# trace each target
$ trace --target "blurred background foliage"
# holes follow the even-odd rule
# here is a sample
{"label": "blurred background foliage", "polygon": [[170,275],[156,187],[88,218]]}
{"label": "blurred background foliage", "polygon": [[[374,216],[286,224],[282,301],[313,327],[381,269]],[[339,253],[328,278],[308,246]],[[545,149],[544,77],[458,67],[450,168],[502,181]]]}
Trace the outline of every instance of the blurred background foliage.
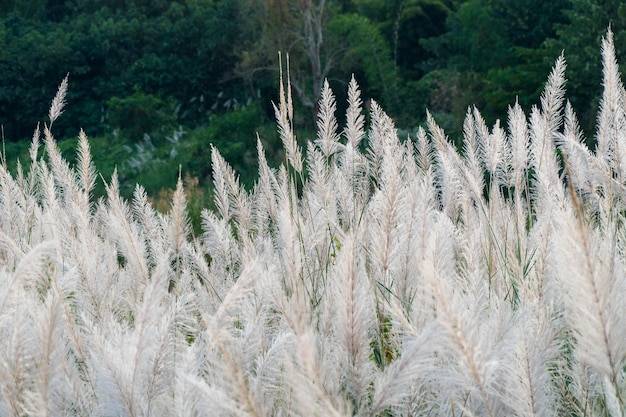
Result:
{"label": "blurred background foliage", "polygon": [[275,130],[272,103],[278,96],[278,51],[288,54],[296,104],[298,138],[303,141],[312,138],[321,83],[327,78],[338,95],[339,113],[345,109],[345,88],[353,73],[362,88],[364,100],[375,98],[394,119],[401,130],[411,132],[424,122],[427,108],[457,141],[467,107],[475,104],[490,123],[506,118],[507,107],[518,100],[526,109],[537,102],[550,67],[563,50],[568,63],[568,96],[591,139],[601,84],[601,65],[597,46],[610,24],[615,33],[619,56],[626,47],[626,5],[615,0],[247,0],[0,0],[0,118],[9,161],[22,157],[36,124],[45,120],[49,104],[65,74],[71,75],[65,114],[55,123],[54,132],[59,141],[74,140],[80,127],[90,136],[97,165],[105,179],[116,166],[129,196],[138,180],[155,199],[167,195],[180,175],[194,185],[194,198],[210,201],[210,144],[214,144],[241,175],[242,183],[252,185],[256,172],[256,132],[263,142],[271,162],[278,163],[283,157]]}

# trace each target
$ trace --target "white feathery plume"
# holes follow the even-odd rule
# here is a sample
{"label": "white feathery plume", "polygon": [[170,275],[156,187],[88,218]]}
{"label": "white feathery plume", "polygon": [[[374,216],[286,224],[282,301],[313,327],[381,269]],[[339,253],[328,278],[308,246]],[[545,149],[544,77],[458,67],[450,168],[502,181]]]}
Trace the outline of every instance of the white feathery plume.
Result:
{"label": "white feathery plume", "polygon": [[[26,405],[26,398],[33,385],[33,375],[35,366],[33,358],[37,354],[36,347],[36,336],[33,331],[32,321],[29,312],[22,308],[11,309],[10,327],[7,320],[2,320],[1,333],[4,342],[0,344],[0,353],[3,359],[0,363],[0,389],[2,393],[0,397],[0,412],[4,415],[14,417],[20,417],[27,414]],[[5,305],[1,311],[8,311]],[[23,298],[20,303],[23,305]]]}
{"label": "white feathery plume", "polygon": [[202,306],[203,311],[213,313],[221,302],[220,294],[224,281],[220,282],[214,278],[219,275],[213,274],[217,268],[212,269],[213,262],[219,262],[213,260],[211,256],[206,253],[200,236],[188,246],[187,252],[187,256],[189,264],[189,274],[194,278],[189,281],[188,289],[194,297],[193,306]]}
{"label": "white feathery plume", "polygon": [[358,220],[357,216],[362,213],[369,194],[368,171],[368,162],[359,151],[359,145],[365,136],[365,126],[360,89],[353,75],[348,88],[348,107],[346,111],[346,125],[343,132],[347,142],[343,147],[337,166],[342,175],[345,187],[350,188],[350,192],[339,193],[340,211],[339,216],[349,219],[348,224],[354,224]]}
{"label": "white feathery plume", "polygon": [[531,151],[531,162],[535,170],[535,184],[536,202],[538,214],[550,214],[551,207],[562,206],[565,198],[563,188],[560,181],[558,164],[556,158],[556,152],[555,143],[562,120],[561,111],[563,104],[565,78],[564,74],[566,65],[562,54],[557,60],[551,72],[541,98],[541,109],[533,108],[530,119]]}
{"label": "white feathery plume", "polygon": [[380,181],[380,165],[383,158],[384,149],[383,144],[384,133],[381,124],[384,121],[382,108],[374,101],[372,99],[370,110],[370,128],[368,132],[368,142],[367,155],[370,167],[371,174],[376,181]]}
{"label": "white feathery plume", "polygon": [[356,149],[365,135],[364,126],[365,122],[362,112],[362,106],[363,104],[360,95],[361,94],[357,83],[353,74],[348,87],[348,108],[346,112],[346,126],[344,130],[344,134],[347,139],[348,144],[352,146],[353,149]]}
{"label": "white feathery plume", "polygon": [[7,288],[0,298],[0,315],[5,309],[10,302],[11,297],[13,293],[20,294],[19,288],[23,286],[27,288],[31,287],[36,287],[37,282],[40,278],[42,265],[41,264],[46,257],[53,255],[57,247],[57,243],[47,240],[32,246],[27,253],[24,253],[19,256],[19,261],[12,273],[7,285]]}
{"label": "white feathery plume", "polygon": [[373,261],[374,278],[383,287],[390,288],[392,277],[400,250],[400,238],[403,234],[401,219],[407,208],[404,196],[401,171],[402,169],[404,149],[400,146],[394,126],[391,120],[375,102],[372,107],[372,124],[370,132],[370,140],[377,144],[375,150],[371,149],[369,154],[371,166],[377,167],[377,189],[371,197],[368,208],[372,221],[368,224],[369,228],[370,255]]}
{"label": "white feathery plume", "polygon": [[[564,275],[561,279],[564,290],[564,295],[569,321],[579,334],[575,355],[585,364],[591,366],[594,371],[608,378],[614,386],[623,380],[623,371],[626,360],[626,309],[621,298],[626,288],[626,276],[623,271],[624,257],[613,238],[609,238],[600,230],[589,230],[579,208],[575,217],[570,213],[561,213],[558,219],[562,238],[559,247],[559,265]],[[572,191],[574,207],[578,207],[581,203]]]}
{"label": "white feathery plume", "polygon": [[[37,176],[40,168],[39,167],[40,162],[37,157],[39,145],[40,135],[39,127],[37,127],[34,133],[29,150],[30,159],[30,167],[27,175],[24,174],[20,160],[17,161],[17,169],[18,173],[16,181],[13,181],[3,165],[1,171],[0,186],[2,189],[2,194],[7,197],[12,194],[15,199],[15,203],[11,204],[6,203],[3,212],[10,213],[7,217],[11,226],[18,228],[27,235],[32,237],[37,225],[41,208],[38,202],[38,181]],[[19,221],[14,217],[15,209],[23,210],[23,218]],[[18,194],[10,191],[13,187],[14,182],[17,186]]]}
{"label": "white feathery plume", "polygon": [[303,166],[301,151],[297,143],[295,134],[293,128],[293,109],[289,68],[289,59],[287,55],[287,82],[285,87],[283,80],[283,74],[281,56],[279,53],[280,76],[279,77],[280,89],[279,94],[280,98],[279,105],[273,104],[280,135],[286,154],[287,160],[298,174],[302,172]]}
{"label": "white feathery plume", "polygon": [[510,166],[508,187],[513,187],[513,197],[512,201],[514,213],[514,225],[512,235],[514,239],[509,248],[514,251],[512,258],[516,260],[513,264],[513,268],[517,270],[518,281],[522,279],[529,271],[529,264],[532,258],[532,251],[529,255],[527,225],[530,210],[529,175],[528,171],[529,159],[529,149],[530,139],[527,118],[517,101],[514,106],[508,108],[508,130],[507,141],[510,148]]}
{"label": "white feathery plume", "polygon": [[148,264],[152,267],[156,264],[159,259],[163,259],[169,247],[169,243],[166,243],[164,226],[161,219],[151,203],[145,190],[142,186],[137,185],[133,194],[132,205],[132,212],[133,218],[137,221],[137,225],[141,233],[145,238],[146,247],[148,251],[147,258]]}
{"label": "white feathery plume", "polygon": [[613,170],[617,173],[622,184],[624,180],[626,167],[626,135],[625,131],[626,123],[626,115],[624,109],[624,87],[620,78],[618,65],[615,53],[613,34],[610,28],[602,42],[603,78],[603,92],[598,117],[597,138],[597,155]]}
{"label": "white feathery plume", "polygon": [[329,164],[325,156],[309,141],[307,152],[308,179],[306,183],[301,201],[303,221],[300,225],[299,233],[301,242],[299,246],[307,248],[302,250],[307,255],[306,269],[313,268],[313,272],[307,272],[304,276],[304,285],[311,298],[317,298],[328,279],[332,253],[333,238],[337,233],[339,226],[338,220],[336,187],[333,183],[329,170],[333,168],[334,162]]}
{"label": "white feathery plume", "polygon": [[498,119],[492,130],[490,137],[491,146],[498,148],[497,155],[498,153],[497,162],[494,161],[493,164],[496,168],[496,172],[495,179],[498,186],[506,186],[510,181],[510,176],[511,174],[510,169],[512,157],[512,151],[511,144],[506,139],[506,133],[500,124]]}
{"label": "white feathery plume", "polygon": [[508,124],[509,130],[508,141],[511,147],[511,185],[515,187],[517,193],[521,196],[524,180],[528,166],[530,137],[529,136],[527,119],[520,105],[516,102],[513,107],[509,107],[508,114]]}
{"label": "white feathery plume", "polygon": [[91,193],[96,185],[96,172],[91,159],[91,155],[88,141],[83,129],[79,134],[79,139],[77,148],[76,165],[74,170],[69,169],[68,176],[68,186],[74,196],[66,201],[66,211],[71,220],[71,224],[79,230],[90,230],[89,224],[92,214]]}
{"label": "white feathery plume", "polygon": [[[477,407],[484,406],[490,411],[491,407],[490,388],[495,381],[495,364],[488,359],[489,351],[482,350],[488,346],[480,346],[476,343],[488,342],[478,337],[480,328],[474,326],[479,318],[470,316],[470,312],[463,312],[460,306],[461,302],[460,297],[449,288],[450,284],[433,266],[426,262],[425,268],[427,268],[425,275],[430,283],[432,293],[437,302],[437,319],[445,329],[449,341],[443,345],[451,350],[452,357],[448,359],[459,364],[451,366],[451,374],[448,378],[448,384],[441,393],[445,396],[464,393],[470,394],[474,402],[478,401]],[[476,310],[471,313],[477,314]]]}
{"label": "white feathery plume", "polygon": [[267,415],[263,410],[263,401],[255,396],[251,388],[249,379],[245,374],[245,366],[243,352],[237,348],[237,339],[229,330],[230,325],[238,315],[246,295],[251,291],[260,271],[258,261],[252,260],[242,271],[236,282],[230,289],[214,316],[203,315],[203,320],[206,326],[207,341],[214,346],[221,360],[222,366],[227,373],[221,377],[226,378],[231,390],[230,394],[236,401],[244,414],[256,417]]}
{"label": "white feathery plume", "polygon": [[238,315],[236,309],[248,292],[252,290],[253,284],[259,273],[259,267],[257,261],[253,261],[246,265],[237,278],[235,283],[229,288],[228,292],[223,298],[222,302],[214,316],[211,319],[216,331],[217,330],[226,328],[230,321],[229,317]]}
{"label": "white feathery plume", "polygon": [[336,187],[335,193],[338,201],[338,216],[345,225],[354,225],[359,223],[362,218],[361,214],[363,213],[370,194],[368,172],[369,172],[367,159],[356,149],[349,142],[345,146],[338,159],[334,179]]}
{"label": "white feathery plume", "polygon": [[232,392],[214,385],[209,385],[207,381],[197,376],[189,376],[185,379],[196,394],[195,396],[198,400],[198,407],[203,413],[199,415],[216,416],[230,416],[253,417],[258,417],[248,411],[242,408],[242,404],[238,402],[236,398],[232,398]]}
{"label": "white feathery plume", "polygon": [[170,244],[173,245],[174,255],[179,257],[186,244],[190,231],[190,226],[189,219],[187,216],[187,202],[181,178],[179,176],[176,188],[172,198],[170,216],[171,221]]}
{"label": "white feathery plume", "polygon": [[476,140],[477,154],[486,170],[490,173],[495,172],[495,167],[497,164],[498,158],[497,154],[499,150],[495,147],[491,146],[489,130],[483,118],[478,109],[475,106],[472,110]]}
{"label": "white feathery plume", "polygon": [[178,416],[185,417],[192,417],[200,415],[199,404],[201,399],[195,393],[194,387],[190,381],[191,378],[197,378],[198,371],[201,367],[201,362],[199,358],[201,355],[200,351],[204,346],[199,342],[191,344],[179,346],[179,353],[180,360],[175,370],[175,384],[173,394],[173,408]]}
{"label": "white feathery plume", "polygon": [[218,218],[214,213],[205,209],[202,213],[203,242],[207,252],[211,257],[219,259],[222,262],[217,262],[218,265],[225,264],[232,246],[234,250],[234,244],[232,241],[231,243],[232,237],[228,221],[222,218]]}
{"label": "white feathery plume", "polygon": [[65,99],[67,94],[69,74],[68,73],[59,86],[56,94],[51,104],[49,111],[50,128],[54,122],[61,114],[66,103]]}
{"label": "white feathery plume", "polygon": [[440,339],[440,330],[435,323],[430,323],[418,335],[404,342],[402,355],[380,374],[375,381],[371,409],[372,415],[378,415],[393,405],[398,406],[402,404],[404,394],[411,386],[422,384],[428,389],[428,384],[434,381],[427,381],[429,376],[435,377],[437,371],[432,353],[442,341]]}
{"label": "white feathery plume", "polygon": [[324,383],[320,367],[319,352],[316,343],[316,336],[313,330],[306,323],[298,323],[294,329],[297,356],[295,363],[297,368],[288,373],[295,390],[294,394],[304,415],[322,415],[334,417],[348,417],[346,400],[342,398],[332,397]]}
{"label": "white feathery plume", "polygon": [[180,282],[184,267],[185,269],[184,260],[188,238],[191,233],[191,227],[189,219],[187,215],[187,202],[183,187],[182,181],[179,175],[177,183],[176,189],[172,198],[170,216],[169,244],[172,250],[170,256],[174,270],[174,276],[169,278],[169,289],[175,288],[175,293],[178,298],[181,294]]}
{"label": "white feathery plume", "polygon": [[608,376],[605,376],[603,379],[604,392],[606,401],[606,407],[609,415],[617,417],[623,417],[626,412],[624,408],[623,400],[621,400],[619,396],[614,383],[610,380]]}
{"label": "white feathery plume", "polygon": [[29,150],[29,154],[31,161],[32,164],[36,164],[36,163],[38,159],[38,151],[40,143],[40,138],[41,132],[38,124],[33,134],[30,147]]}
{"label": "white feathery plume", "polygon": [[308,208],[309,214],[314,222],[321,215],[321,223],[326,224],[336,223],[335,204],[336,197],[331,182],[331,168],[325,159],[327,156],[320,150],[316,149],[310,141],[307,150],[307,164],[309,172],[306,191],[303,199],[306,199],[304,206]]}
{"label": "white feathery plume", "polygon": [[230,200],[228,191],[226,177],[228,168],[225,161],[217,149],[211,144],[211,153],[212,169],[214,189],[215,196],[214,201],[220,215],[225,221],[229,221],[231,219],[232,215],[230,211]]}
{"label": "white feathery plume", "polygon": [[[550,74],[544,90],[541,96],[541,107],[542,115],[547,122],[547,133],[552,134],[557,131],[561,124],[562,118],[562,111],[564,100],[566,78],[565,80],[566,61],[562,53],[557,60]],[[550,136],[546,139],[552,139]]]}
{"label": "white feathery plume", "polygon": [[518,315],[516,324],[517,330],[517,338],[514,348],[514,355],[515,359],[503,367],[503,377],[506,381],[506,403],[515,411],[515,415],[542,416],[553,416],[557,413],[558,402],[551,375],[550,370],[556,368],[559,355],[559,350],[556,325],[558,322],[551,312],[541,305],[539,300],[535,300],[527,305]]}
{"label": "white feathery plume", "polygon": [[278,231],[277,248],[280,254],[281,265],[284,290],[289,294],[293,293],[296,298],[302,296],[301,291],[303,291],[298,283],[303,262],[298,232],[298,225],[300,221],[299,213],[295,210],[292,212],[290,208],[290,201],[282,198],[279,203],[278,216]]}
{"label": "white feathery plume", "polygon": [[334,95],[326,79],[324,81],[319,102],[319,112],[317,122],[317,137],[316,144],[327,159],[339,149],[339,136],[337,132],[338,127],[335,115],[336,109],[336,103]]}
{"label": "white feathery plume", "polygon": [[341,236],[337,243],[338,248],[337,263],[338,295],[337,300],[340,307],[336,318],[337,336],[342,346],[342,352],[345,356],[341,358],[341,370],[344,375],[347,394],[357,405],[363,403],[367,394],[367,390],[372,381],[373,369],[373,364],[369,359],[369,338],[370,328],[374,321],[374,313],[373,300],[369,297],[372,289],[366,275],[365,266],[365,261],[359,254],[358,240],[352,233]]}
{"label": "white feathery plume", "polygon": [[415,307],[422,308],[419,292],[421,276],[419,272],[424,230],[428,221],[429,211],[433,202],[431,191],[431,179],[429,173],[424,173],[419,170],[413,150],[413,145],[409,140],[403,143],[404,153],[404,159],[402,163],[401,172],[402,179],[401,200],[403,207],[398,228],[405,232],[399,234],[399,253],[395,270],[393,284],[395,288],[393,292],[402,306],[407,316],[411,316]]}
{"label": "white feathery plume", "polygon": [[443,209],[451,219],[456,220],[459,213],[459,206],[463,202],[459,200],[464,194],[464,187],[461,180],[462,176],[460,172],[463,168],[463,163],[460,157],[454,148],[448,141],[443,129],[438,125],[430,113],[427,113],[427,123],[429,132],[432,139],[433,152],[436,163],[435,168],[435,183],[439,192],[439,201]]}
{"label": "white feathery plume", "polygon": [[253,389],[256,396],[264,399],[265,408],[270,416],[279,415],[286,415],[291,406],[285,399],[292,398],[291,391],[293,391],[286,376],[287,367],[283,366],[284,363],[289,361],[289,358],[294,348],[293,336],[284,331],[280,331],[268,341],[264,341],[267,345],[254,361],[257,378]]}
{"label": "white feathery plume", "polygon": [[474,195],[474,199],[480,200],[482,196],[484,185],[484,167],[481,153],[484,152],[481,148],[482,144],[479,142],[479,138],[483,139],[477,130],[477,122],[474,115],[478,110],[471,111],[468,107],[463,126],[463,143],[464,159],[467,173],[466,178],[471,191]]}
{"label": "white feathery plume", "polygon": [[[120,252],[125,258],[139,283],[144,284],[149,280],[149,271],[147,263],[148,256],[144,239],[141,236],[136,223],[132,221],[132,217],[128,206],[126,202],[121,199],[119,192],[119,183],[117,175],[117,171],[114,171],[111,181],[105,185],[108,205],[106,213],[108,232],[110,236],[116,243]],[[141,288],[136,288],[137,294],[141,293]]]}
{"label": "white feathery plume", "polygon": [[572,176],[571,178],[572,184],[577,190],[589,194],[595,191],[600,181],[603,181],[601,170],[596,158],[592,154],[584,142],[583,135],[578,124],[576,116],[570,103],[568,102],[565,108],[565,113],[563,134],[557,137],[557,142],[565,153],[566,162],[570,167],[569,172]]}
{"label": "white feathery plume", "polygon": [[537,108],[533,108],[530,118],[531,152],[531,165],[534,169],[535,179],[532,190],[536,207],[537,214],[551,216],[551,210],[557,206],[564,203],[565,197],[564,191],[560,181],[558,164],[556,158],[555,147],[549,129],[549,122],[541,114]]}
{"label": "white feathery plume", "polygon": [[90,147],[85,131],[81,129],[79,133],[79,138],[77,150],[77,160],[78,176],[82,190],[88,201],[91,193],[96,183],[96,171],[92,161]]}
{"label": "white feathery plume", "polygon": [[35,197],[34,193],[35,194],[34,190],[39,163],[38,153],[40,145],[40,138],[41,134],[40,129],[38,124],[34,132],[32,137],[31,142],[29,149],[30,165],[28,176],[28,187],[24,188],[25,193],[28,189],[28,193],[33,201]]}
{"label": "white feathery plume", "polygon": [[50,225],[46,225],[47,230],[60,225],[62,220],[65,220],[65,216],[60,216],[58,214],[60,210],[60,203],[58,198],[53,175],[48,168],[47,164],[41,164],[40,169],[39,180],[40,184],[39,189],[41,203],[44,207],[44,214],[58,215],[60,219],[54,224]]}
{"label": "white feathery plume", "polygon": [[[29,191],[33,192],[32,186],[23,189],[18,181],[16,181],[6,169],[4,165],[0,164],[0,206],[2,209],[3,215],[0,221],[0,233],[5,232],[4,242],[14,242],[18,246],[22,246],[21,240],[26,237],[27,229],[27,223],[32,223],[33,219],[28,218],[29,213],[25,212],[29,208],[33,211],[35,204],[32,197],[25,194]],[[14,250],[10,252],[16,253]]]}
{"label": "white feathery plume", "polygon": [[33,323],[35,327],[37,354],[34,359],[36,371],[34,388],[25,397],[25,409],[28,410],[28,415],[39,416],[60,415],[68,407],[69,395],[66,391],[69,385],[65,369],[71,365],[66,362],[68,354],[66,344],[61,342],[64,338],[61,323],[61,314],[59,302],[54,295],[49,294],[42,306],[32,306]]}
{"label": "white feathery plume", "polygon": [[417,163],[419,167],[422,171],[426,171],[430,170],[433,160],[433,148],[428,140],[428,136],[424,128],[420,126],[417,133],[415,138],[416,142],[415,146],[417,153]]}
{"label": "white feathery plume", "polygon": [[245,190],[240,186],[238,178],[230,165],[225,160],[215,147],[211,144],[212,165],[212,169],[214,181],[215,197],[215,203],[220,213],[225,220],[233,220],[237,227],[238,237],[247,241],[250,231],[252,218],[249,198]]}
{"label": "white feathery plume", "polygon": [[45,147],[50,163],[49,168],[55,183],[60,187],[59,194],[64,205],[69,206],[71,201],[80,201],[78,184],[75,171],[71,169],[69,163],[63,158],[50,129],[47,126],[44,130],[44,137]]}
{"label": "white feathery plume", "polygon": [[168,296],[169,260],[164,258],[156,268],[151,280],[145,286],[142,299],[133,308],[133,319],[129,328],[114,323],[102,333],[96,335],[94,359],[99,362],[98,373],[99,399],[104,407],[103,411],[119,413],[118,409],[131,415],[148,416],[159,410],[163,414],[169,414],[171,405],[170,391],[175,373],[176,357],[174,350],[177,343],[175,328],[176,306]]}
{"label": "white feathery plume", "polygon": [[[412,256],[406,267],[408,276],[406,292],[406,302],[412,300],[410,309],[406,313],[412,324],[417,329],[416,334],[434,318],[435,302],[429,289],[424,283],[424,272],[421,266],[432,254],[432,247],[434,239],[432,237],[432,225],[437,222],[440,211],[438,196],[438,192],[435,186],[434,174],[428,171],[420,178],[418,183],[413,185],[417,200],[413,202],[413,222],[411,236],[413,247],[406,248],[408,256]],[[414,262],[418,265],[413,267]]]}
{"label": "white feathery plume", "polygon": [[[277,214],[277,208],[276,197],[273,190],[277,182],[275,174],[269,167],[261,141],[257,134],[257,149],[259,172],[258,187],[255,193],[257,197],[257,201],[262,199],[262,201],[259,208],[256,204],[255,207],[259,209],[256,215],[263,216],[269,223],[269,219],[276,220]],[[261,225],[257,225],[258,231],[265,230],[265,227],[261,227]],[[265,212],[259,212],[262,208]]]}

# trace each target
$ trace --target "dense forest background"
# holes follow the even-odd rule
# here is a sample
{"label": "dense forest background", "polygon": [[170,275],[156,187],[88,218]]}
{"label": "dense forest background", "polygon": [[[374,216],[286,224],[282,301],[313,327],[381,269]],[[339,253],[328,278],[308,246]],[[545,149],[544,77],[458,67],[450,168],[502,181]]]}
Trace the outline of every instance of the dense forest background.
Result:
{"label": "dense forest background", "polygon": [[53,132],[70,160],[79,127],[90,137],[96,164],[106,180],[116,167],[125,193],[130,194],[136,182],[141,182],[159,205],[174,186],[179,173],[185,177],[192,202],[205,206],[210,199],[210,143],[217,147],[240,174],[244,185],[254,182],[257,132],[271,161],[282,161],[281,147],[275,130],[272,102],[277,99],[279,52],[288,53],[299,140],[313,139],[316,105],[323,79],[327,79],[338,96],[340,111],[348,82],[354,74],[366,99],[373,98],[393,117],[402,135],[408,136],[424,121],[427,108],[455,141],[459,136],[467,106],[476,105],[490,124],[506,118],[507,106],[517,101],[527,110],[537,102],[549,70],[563,50],[568,64],[568,95],[585,131],[592,137],[601,85],[601,69],[598,45],[609,24],[615,33],[618,56],[626,47],[626,4],[613,0],[246,0],[0,0],[0,119],[8,162],[26,158],[29,141],[38,122],[46,122],[45,115],[59,83],[68,73],[70,86],[65,114],[54,124]]}

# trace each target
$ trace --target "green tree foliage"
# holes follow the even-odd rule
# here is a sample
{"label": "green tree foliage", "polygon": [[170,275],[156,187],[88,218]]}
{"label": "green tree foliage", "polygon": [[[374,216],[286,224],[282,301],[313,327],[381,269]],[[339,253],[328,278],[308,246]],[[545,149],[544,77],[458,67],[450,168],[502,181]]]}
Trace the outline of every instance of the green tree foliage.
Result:
{"label": "green tree foliage", "polygon": [[[205,121],[220,92],[233,88],[225,82],[234,65],[237,35],[235,1],[184,0],[174,1],[73,1],[64,2],[47,1],[37,19],[28,16],[21,10],[11,10],[0,25],[0,70],[4,81],[0,90],[0,108],[6,130],[11,138],[19,139],[29,135],[38,119],[44,114],[48,99],[55,92],[31,87],[50,85],[49,79],[61,79],[69,71],[72,85],[68,96],[70,119],[79,120],[93,133],[102,132],[107,120],[106,102],[112,97],[127,97],[137,88],[148,94],[172,98],[177,104],[176,116],[181,123],[192,125]],[[76,132],[64,130],[63,119],[59,119],[57,134],[73,136]]]}
{"label": "green tree foliage", "polygon": [[[428,98],[431,94],[432,82],[419,82],[432,68],[433,52],[424,47],[423,40],[442,36],[447,31],[446,22],[449,16],[458,6],[457,1],[441,0],[392,0],[388,1],[372,0],[354,0],[353,5],[356,12],[370,20],[385,39],[390,49],[397,81],[393,88],[394,100],[385,106],[401,126],[415,126],[424,119],[426,108],[433,105]],[[367,85],[363,90],[368,91]]]}
{"label": "green tree foliage", "polygon": [[421,45],[421,40],[441,35],[446,31],[446,20],[448,16],[456,7],[455,1],[447,0],[392,0],[388,1],[370,0],[355,0],[356,7],[359,12],[377,24],[380,31],[385,37],[393,51],[394,63],[402,73],[403,77],[416,79],[424,75],[424,62],[432,58],[432,54]]}
{"label": "green tree foliage", "polygon": [[[455,126],[459,126],[469,105],[476,104],[490,123],[507,117],[502,111],[506,103],[517,101],[524,105],[531,104],[543,86],[543,81],[553,61],[560,52],[551,53],[542,47],[546,40],[555,36],[555,26],[565,20],[563,12],[568,6],[568,0],[559,0],[550,2],[519,0],[466,0],[448,18],[446,32],[440,36],[421,40],[421,44],[433,57],[427,70],[441,73],[441,75],[430,74],[424,80],[437,79],[438,90],[430,90],[451,95],[444,101],[440,96],[429,100],[429,105],[434,104],[436,112],[451,114]],[[437,108],[437,103],[444,103],[443,107]]]}
{"label": "green tree foliage", "polygon": [[351,73],[357,74],[368,91],[368,96],[373,96],[392,107],[396,107],[398,98],[396,91],[398,84],[398,75],[391,59],[391,50],[378,30],[366,17],[356,14],[341,14],[329,23],[329,31],[334,37],[345,40],[344,52],[340,58],[338,68],[343,75],[344,80]]}
{"label": "green tree foliage", "polygon": [[5,18],[12,14],[18,14],[24,16],[29,16],[34,19],[39,19],[43,16],[44,10],[47,0],[34,0],[30,1],[10,0],[2,0],[0,3],[0,18]]}
{"label": "green tree foliage", "polygon": [[241,58],[238,68],[238,74],[248,81],[254,82],[254,75],[262,72],[266,75],[278,72],[278,52],[289,56],[289,71],[294,89],[302,104],[315,111],[320,94],[323,80],[329,76],[331,70],[335,65],[335,57],[337,53],[337,45],[329,38],[327,28],[328,21],[333,18],[335,11],[334,3],[324,0],[303,0],[299,1],[277,0],[240,0],[240,27],[245,30],[245,42],[240,52]]}
{"label": "green tree foliage", "polygon": [[[600,85],[595,46],[610,22],[613,26],[620,55],[625,9],[618,1],[562,0],[325,0],[38,0],[28,1],[0,0],[0,122],[9,141],[30,137],[37,122],[45,120],[53,85],[70,72],[67,114],[54,123],[57,137],[75,137],[77,119],[90,136],[120,132],[119,146],[141,141],[144,133],[149,133],[156,147],[180,124],[188,134],[184,138],[200,142],[194,129],[232,151],[223,153],[237,161],[237,153],[253,147],[235,131],[240,119],[255,120],[260,127],[274,117],[272,103],[277,101],[278,51],[289,54],[291,80],[297,104],[316,114],[323,79],[342,92],[353,73],[361,86],[365,103],[373,96],[389,111],[400,128],[412,129],[424,122],[427,107],[450,133],[457,136],[468,106],[477,105],[489,123],[506,118],[506,105],[516,101],[525,107],[534,104],[552,62],[564,50],[573,74],[569,85],[572,100],[586,128],[596,116],[592,110]],[[295,119],[305,139],[316,116]],[[263,117],[248,119],[241,105],[251,103]],[[236,163],[243,167],[250,161],[243,156]],[[206,159],[206,149],[191,156]],[[339,96],[339,114],[345,100]]]}
{"label": "green tree foliage", "polygon": [[365,89],[371,88],[381,100],[393,107],[393,89],[397,82],[390,48],[376,26],[365,15],[353,13],[351,2],[332,0],[240,0],[240,27],[246,31],[246,41],[240,53],[241,58],[237,72],[253,86],[274,84],[278,66],[277,51],[288,54],[292,86],[302,105],[312,110],[315,116],[324,78],[334,80],[347,85],[352,73],[356,73]]}
{"label": "green tree foliage", "polygon": [[566,23],[556,26],[557,37],[546,45],[552,53],[563,50],[567,59],[570,76],[568,80],[568,88],[570,99],[580,118],[581,124],[588,133],[592,133],[596,115],[596,111],[601,92],[602,69],[597,48],[609,25],[615,34],[615,46],[618,57],[626,57],[626,3],[617,0],[592,1],[588,0],[570,0],[571,8],[565,13],[568,19]]}
{"label": "green tree foliage", "polygon": [[119,130],[122,135],[132,138],[139,138],[146,134],[150,135],[157,130],[161,130],[165,128],[173,130],[175,126],[175,122],[171,110],[171,104],[153,95],[143,93],[140,89],[136,88],[133,94],[123,98],[117,97],[113,97],[107,101],[107,106],[109,110],[109,115],[108,119],[111,126]]}
{"label": "green tree foliage", "polygon": [[68,70],[68,64],[74,60],[70,43],[70,36],[60,28],[50,24],[40,24],[17,13],[9,16],[0,22],[0,73],[3,77],[0,86],[0,113],[3,118],[0,122],[4,126],[6,137],[10,139],[30,136],[39,118],[47,113],[46,109],[49,105],[49,98],[54,96],[54,89],[49,87],[50,82],[43,82],[51,79],[62,80]]}

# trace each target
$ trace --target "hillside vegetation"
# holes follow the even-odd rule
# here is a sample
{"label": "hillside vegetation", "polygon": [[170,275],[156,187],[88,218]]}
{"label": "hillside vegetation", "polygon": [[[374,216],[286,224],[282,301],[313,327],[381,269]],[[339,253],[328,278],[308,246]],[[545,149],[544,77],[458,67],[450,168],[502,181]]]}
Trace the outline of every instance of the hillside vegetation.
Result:
{"label": "hillside vegetation", "polygon": [[565,59],[558,57],[537,106],[526,115],[518,103],[509,107],[507,124],[488,128],[477,109],[468,110],[463,127],[463,150],[460,154],[431,116],[411,140],[399,139],[393,122],[374,101],[366,115],[355,79],[347,88],[347,108],[342,129],[335,116],[337,104],[327,82],[323,85],[315,138],[302,149],[294,133],[293,99],[288,75],[281,79],[276,115],[286,162],[276,169],[268,165],[261,140],[257,140],[258,179],[249,191],[215,148],[211,155],[216,210],[203,210],[200,234],[192,233],[184,188],[180,179],[166,214],[157,213],[139,185],[130,200],[122,199],[117,174],[106,180],[105,197],[95,200],[92,195],[97,176],[86,135],[81,132],[72,166],[62,157],[52,132],[65,103],[67,83],[63,81],[49,111],[50,123],[34,133],[30,149],[30,163],[11,172],[0,165],[0,414],[4,416],[422,416],[622,416],[626,405],[626,303],[626,224],[624,220],[626,188],[626,94],[618,72],[611,32],[603,41],[604,92],[600,104],[595,152],[588,149],[571,106],[565,99]]}
{"label": "hillside vegetation", "polygon": [[[250,0],[32,0],[0,2],[0,135],[5,140],[10,167],[19,155],[24,162],[33,129],[44,118],[58,82],[70,73],[66,113],[55,122],[55,135],[65,158],[74,162],[74,143],[81,127],[89,137],[99,170],[107,179],[117,167],[121,194],[130,199],[137,181],[162,205],[175,188],[179,172],[198,193],[189,199],[207,206],[213,192],[210,165],[210,145],[214,145],[238,171],[244,184],[251,185],[256,178],[254,133],[258,129],[271,166],[284,159],[279,137],[272,134],[274,119],[272,103],[277,101],[278,52],[289,56],[296,117],[294,121],[301,147],[315,137],[315,116],[323,82],[326,78],[337,95],[339,123],[344,124],[347,85],[354,74],[362,92],[364,105],[368,109],[372,98],[382,106],[405,136],[427,125],[426,108],[460,149],[466,108],[475,104],[488,125],[507,120],[507,106],[517,101],[527,110],[537,103],[554,58],[564,50],[571,71],[567,92],[593,150],[593,131],[601,89],[601,71],[595,49],[609,24],[615,30],[617,54],[625,52],[626,7],[621,1],[569,0]],[[104,195],[104,183],[98,179],[95,194]]]}

